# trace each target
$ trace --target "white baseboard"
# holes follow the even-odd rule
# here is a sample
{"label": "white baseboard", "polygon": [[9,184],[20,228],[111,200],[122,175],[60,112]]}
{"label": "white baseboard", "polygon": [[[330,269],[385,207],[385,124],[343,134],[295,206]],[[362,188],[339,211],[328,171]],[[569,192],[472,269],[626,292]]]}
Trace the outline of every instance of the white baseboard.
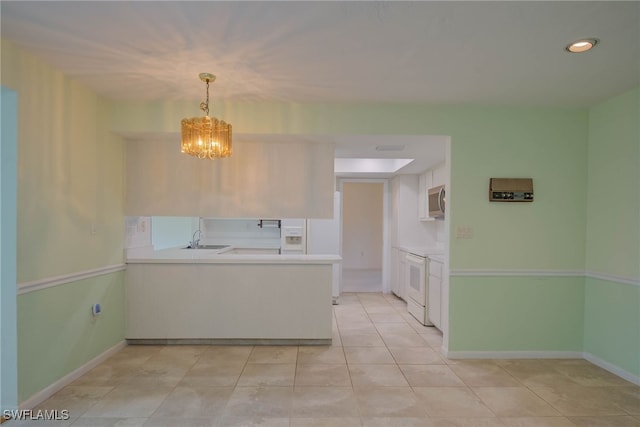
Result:
{"label": "white baseboard", "polygon": [[443,353],[447,358],[454,359],[583,359],[583,352],[561,351],[449,351],[445,353],[443,348]]}
{"label": "white baseboard", "polygon": [[50,397],[57,392],[97,366],[126,346],[126,341],[123,340],[102,353],[78,368],[61,378],[57,381],[38,392],[19,404],[19,408],[22,410],[27,410],[32,409]]}
{"label": "white baseboard", "polygon": [[583,355],[585,359],[591,363],[612,373],[636,385],[640,385],[640,376],[631,373],[590,353],[585,352]]}

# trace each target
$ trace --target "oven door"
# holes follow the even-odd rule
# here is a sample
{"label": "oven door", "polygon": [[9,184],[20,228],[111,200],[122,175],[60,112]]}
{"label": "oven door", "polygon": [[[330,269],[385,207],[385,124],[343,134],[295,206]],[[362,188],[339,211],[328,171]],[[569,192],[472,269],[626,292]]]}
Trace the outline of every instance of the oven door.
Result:
{"label": "oven door", "polygon": [[409,253],[406,257],[408,268],[407,281],[408,297],[421,306],[426,306],[426,258]]}

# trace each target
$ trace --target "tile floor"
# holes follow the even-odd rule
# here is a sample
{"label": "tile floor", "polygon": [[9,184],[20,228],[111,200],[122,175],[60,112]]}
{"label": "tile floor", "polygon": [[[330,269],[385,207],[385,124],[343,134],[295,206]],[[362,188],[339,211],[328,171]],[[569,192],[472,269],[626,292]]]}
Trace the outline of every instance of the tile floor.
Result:
{"label": "tile floor", "polygon": [[340,306],[335,306],[333,345],[316,347],[188,346],[129,346],[34,409],[68,409],[72,419],[64,422],[10,422],[7,426],[139,427],[251,426],[400,427],[489,427],[640,426],[640,388],[582,360],[487,360],[467,361],[443,360],[438,351],[442,338],[436,329],[423,327],[407,314],[405,303],[391,295],[362,293],[343,295]]}

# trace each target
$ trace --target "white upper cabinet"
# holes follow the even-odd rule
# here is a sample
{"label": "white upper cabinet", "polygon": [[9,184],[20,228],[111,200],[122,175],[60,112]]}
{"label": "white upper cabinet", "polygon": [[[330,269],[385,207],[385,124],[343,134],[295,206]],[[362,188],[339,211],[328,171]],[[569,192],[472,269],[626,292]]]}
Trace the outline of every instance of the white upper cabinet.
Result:
{"label": "white upper cabinet", "polygon": [[125,214],[131,216],[176,216],[246,218],[331,218],[333,214],[334,179],[334,144],[303,141],[294,143],[278,142],[234,141],[233,157],[211,160],[202,160],[180,153],[179,141],[129,141],[126,148],[126,201]]}
{"label": "white upper cabinet", "polygon": [[418,217],[420,221],[431,221],[435,219],[429,216],[429,205],[428,190],[433,187],[445,185],[446,179],[446,174],[445,163],[442,163],[434,168],[427,170],[419,176],[418,208]]}
{"label": "white upper cabinet", "polygon": [[441,185],[445,185],[447,180],[446,173],[445,163],[443,163],[431,169],[432,173],[432,187],[436,187]]}
{"label": "white upper cabinet", "polygon": [[430,220],[428,213],[428,190],[432,185],[432,171],[428,170],[419,176],[418,208],[418,218],[423,221],[426,220]]}

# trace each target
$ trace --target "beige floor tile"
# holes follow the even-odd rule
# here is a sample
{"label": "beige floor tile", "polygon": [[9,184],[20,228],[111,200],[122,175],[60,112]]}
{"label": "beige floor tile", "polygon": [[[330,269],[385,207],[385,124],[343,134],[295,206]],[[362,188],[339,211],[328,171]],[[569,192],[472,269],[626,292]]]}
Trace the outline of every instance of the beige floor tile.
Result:
{"label": "beige floor tile", "polygon": [[174,427],[178,426],[183,427],[212,427],[217,425],[216,421],[211,419],[205,418],[183,418],[152,418],[148,420],[144,425],[144,427]]}
{"label": "beige floor tile", "polygon": [[[397,308],[391,305],[392,304],[389,304],[385,305],[379,305],[369,306],[365,307],[365,310],[369,315],[374,314],[399,314],[400,313]],[[406,312],[406,307],[405,310]]]}
{"label": "beige floor tile", "polygon": [[413,387],[464,387],[465,385],[461,379],[457,377],[453,371],[447,365],[399,365],[402,372],[409,383]]}
{"label": "beige floor tile", "polygon": [[357,293],[345,292],[341,292],[339,300],[339,305],[333,307],[335,308],[349,306],[351,305],[360,306],[360,301],[357,295]]}
{"label": "beige floor tile", "polygon": [[385,344],[381,337],[377,334],[362,334],[358,335],[341,335],[341,338],[343,347],[385,347]]}
{"label": "beige floor tile", "polygon": [[404,316],[405,312],[401,314],[406,321],[409,326],[413,328],[416,333],[427,335],[432,335],[442,337],[442,332],[434,326],[430,326],[424,325],[417,321],[413,316],[409,314],[409,318]]}
{"label": "beige floor tile", "polygon": [[391,426],[396,427],[435,427],[433,420],[423,417],[366,417],[362,419],[362,427],[389,427]]}
{"label": "beige floor tile", "polygon": [[359,415],[354,393],[351,387],[304,387],[296,386],[293,393],[293,397],[291,413],[291,418],[328,417],[358,417]]}
{"label": "beige floor tile", "polygon": [[106,395],[115,388],[112,386],[84,386],[70,385],[57,392],[50,398],[33,408],[35,410],[68,410],[70,418],[76,418],[81,416],[89,409],[93,406]]}
{"label": "beige floor tile", "polygon": [[200,356],[199,362],[207,362],[239,364],[246,363],[253,349],[253,346],[208,346],[206,350]]}
{"label": "beige floor tile", "polygon": [[486,406],[482,402],[471,390],[465,387],[414,387],[413,389],[420,403],[425,409],[430,417],[444,417],[471,418],[494,417],[493,412]]}
{"label": "beige floor tile", "polygon": [[150,345],[131,345],[127,346],[116,354],[109,358],[108,362],[110,363],[140,365],[150,358],[158,354],[164,347],[160,345],[156,346]]}
{"label": "beige floor tile", "polygon": [[553,365],[555,370],[568,377],[576,383],[585,386],[631,386],[631,383],[585,360],[557,360]]}
{"label": "beige floor tile", "polygon": [[218,427],[289,427],[289,423],[290,421],[288,417],[272,417],[250,416],[224,416],[217,424]]}
{"label": "beige floor tile", "polygon": [[435,335],[428,333],[421,333],[419,334],[422,338],[427,344],[429,346],[432,348],[437,349],[439,350],[442,346],[443,342],[443,337],[440,335]]}
{"label": "beige floor tile", "polygon": [[333,307],[334,313],[337,319],[342,316],[346,316],[354,314],[359,314],[366,315],[366,310],[358,300],[358,303],[349,305],[344,304],[340,304]]}
{"label": "beige floor tile", "polygon": [[9,423],[6,423],[7,427],[66,427],[70,427],[75,420],[76,419],[62,420],[50,420],[52,421],[37,419],[32,420],[13,420]]}
{"label": "beige floor tile", "polygon": [[339,328],[342,324],[356,322],[369,322],[370,320],[369,316],[364,312],[362,313],[346,313],[336,314],[336,318],[338,323]]}
{"label": "beige floor tile", "polygon": [[358,322],[356,323],[349,323],[338,327],[339,333],[343,336],[350,335],[373,334],[378,334],[378,331],[375,326],[372,322]]}
{"label": "beige floor tile", "polygon": [[342,347],[342,341],[339,333],[337,332],[333,333],[332,332],[332,337],[331,346],[334,347]]}
{"label": "beige floor tile", "polygon": [[625,387],[612,387],[610,389],[614,396],[617,407],[618,406],[631,415],[640,416],[640,386],[627,386]]}
{"label": "beige floor tile", "polygon": [[377,323],[406,323],[404,319],[400,314],[396,313],[371,313],[370,311],[369,316],[372,322]]}
{"label": "beige floor tile", "polygon": [[389,347],[425,347],[429,344],[418,334],[414,332],[409,333],[381,333],[381,336],[385,344]]}
{"label": "beige floor tile", "polygon": [[84,416],[91,417],[129,417],[140,418],[149,417],[161,404],[174,388],[172,387],[148,386],[126,385],[123,384],[116,387],[85,412]]}
{"label": "beige floor tile", "polygon": [[505,425],[501,420],[497,418],[485,417],[481,417],[477,418],[432,418],[434,427],[501,427]]}
{"label": "beige floor tile", "polygon": [[348,364],[395,364],[395,361],[389,351],[386,347],[345,347],[344,352]]}
{"label": "beige floor tile", "polygon": [[553,362],[546,360],[507,360],[496,362],[519,381],[528,387],[538,387],[576,385],[578,384],[567,376],[562,374],[554,368]]}
{"label": "beige floor tile", "polygon": [[155,387],[153,386],[164,387],[175,387],[184,377],[189,370],[193,365],[188,366],[185,364],[181,365],[179,364],[174,365],[167,361],[160,362],[156,360],[152,363],[148,362],[136,370],[130,375],[122,379],[120,383],[123,385],[142,386]]}
{"label": "beige floor tile", "polygon": [[292,418],[290,421],[289,427],[361,427],[362,425],[359,417],[329,417],[327,418]]}
{"label": "beige floor tile", "polygon": [[331,365],[326,365],[315,364],[311,365],[298,365],[296,369],[295,382],[295,386],[342,386],[351,387],[351,381],[348,369],[346,364],[342,365],[335,364]]}
{"label": "beige floor tile", "polygon": [[411,334],[416,332],[412,327],[405,323],[379,323],[375,325],[376,330],[381,334],[387,335],[400,334]]}
{"label": "beige floor tile", "polygon": [[629,416],[615,416],[611,417],[568,417],[574,426],[581,427],[640,427],[640,419]]}
{"label": "beige floor tile", "polygon": [[179,385],[186,386],[206,386],[210,387],[217,386],[235,386],[245,365],[243,361],[235,362],[228,361],[216,362],[209,359],[203,360],[201,359],[187,372],[179,383]]}
{"label": "beige floor tile", "polygon": [[266,363],[256,364],[248,363],[244,368],[237,384],[239,386],[290,386],[294,385],[294,381],[296,366],[295,364],[280,364]]}
{"label": "beige floor tile", "polygon": [[297,361],[298,365],[311,364],[346,364],[346,361],[343,348],[331,346],[306,346],[304,347],[300,347],[298,351],[298,357]]}
{"label": "beige floor tile", "polygon": [[84,418],[80,418],[73,423],[73,427],[143,427],[148,420],[147,418],[86,418],[82,417]]}
{"label": "beige floor tile", "polygon": [[297,361],[298,346],[255,346],[253,349],[248,359],[247,363],[276,364],[295,364]]}
{"label": "beige floor tile", "polygon": [[362,293],[358,293],[358,297],[360,301],[363,306],[383,305],[387,305],[389,304],[383,294],[376,292],[367,293],[363,291]]}
{"label": "beige floor tile", "polygon": [[389,387],[398,386],[408,386],[408,384],[400,369],[395,365],[370,364],[368,365],[348,365],[352,382],[354,387],[373,386],[385,386]]}
{"label": "beige floor tile", "polygon": [[139,368],[138,364],[129,366],[113,363],[110,358],[108,361],[97,366],[73,382],[72,385],[77,386],[115,386],[120,384],[124,378],[131,376],[133,372]]}
{"label": "beige floor tile", "polygon": [[442,357],[432,349],[428,347],[389,347],[389,351],[391,352],[394,359],[397,364],[443,364],[445,363]]}
{"label": "beige floor tile", "polygon": [[481,361],[471,360],[469,361],[459,361],[458,363],[449,365],[459,378],[461,378],[465,384],[471,387],[513,387],[520,386],[520,383],[511,375],[500,366],[492,361]]}
{"label": "beige floor tile", "polygon": [[234,390],[230,398],[224,411],[223,421],[225,417],[245,417],[253,419],[254,417],[279,418],[289,417],[292,399],[293,387],[242,387],[238,386]]}
{"label": "beige floor tile", "polygon": [[612,392],[618,387],[585,387],[573,385],[574,386],[540,387],[535,387],[531,388],[535,393],[558,410],[565,416],[597,416],[620,415],[629,415],[618,406],[620,396]]}
{"label": "beige floor tile", "polygon": [[472,389],[489,408],[499,417],[522,417],[545,416],[560,416],[560,413],[543,400],[528,389],[524,387],[476,387]]}
{"label": "beige floor tile", "polygon": [[354,390],[361,416],[366,417],[425,417],[426,415],[424,408],[418,401],[413,391],[410,387],[356,387]]}
{"label": "beige floor tile", "polygon": [[196,387],[178,386],[170,393],[158,408],[152,415],[152,419],[163,418],[180,418],[184,417],[195,418],[216,418],[222,415],[222,412],[228,401],[233,391],[233,387]]}
{"label": "beige floor tile", "polygon": [[564,417],[516,417],[512,418],[502,418],[501,420],[505,426],[510,427],[575,427],[573,423]]}
{"label": "beige floor tile", "polygon": [[209,348],[208,346],[200,345],[172,345],[168,346],[163,346],[158,352],[154,354],[153,358],[167,358],[176,361],[184,361],[187,363],[191,363],[195,360]]}

